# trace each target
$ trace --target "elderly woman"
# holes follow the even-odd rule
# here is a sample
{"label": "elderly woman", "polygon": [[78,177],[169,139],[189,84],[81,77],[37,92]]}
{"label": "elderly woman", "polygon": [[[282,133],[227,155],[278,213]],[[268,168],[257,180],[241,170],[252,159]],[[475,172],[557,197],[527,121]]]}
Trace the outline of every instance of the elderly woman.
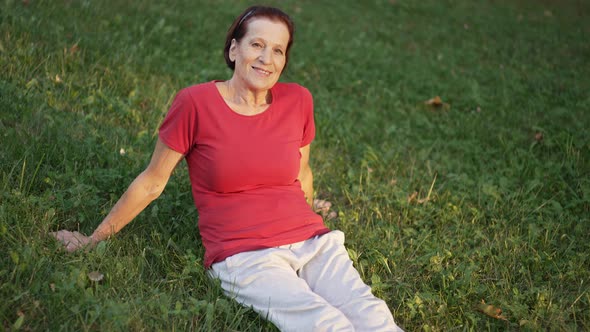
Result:
{"label": "elderly woman", "polygon": [[309,164],[310,146],[315,134],[312,97],[308,89],[293,83],[277,83],[287,63],[293,41],[294,25],[289,16],[277,8],[255,6],[247,9],[235,20],[228,31],[224,52],[226,63],[234,72],[228,81],[213,81],[188,87],[178,92],[159,131],[159,137],[150,164],[132,183],[91,237],[63,230],[53,234],[71,251],[103,241],[121,229],[161,194],[175,166],[183,159],[187,161],[195,205],[199,213],[198,225],[205,249],[205,265],[211,277],[219,279],[226,294],[247,307],[251,307],[284,331],[399,331],[385,302],[375,297],[354,268],[344,246],[344,234],[339,231],[330,231],[324,224],[321,216],[313,212],[313,176]]}

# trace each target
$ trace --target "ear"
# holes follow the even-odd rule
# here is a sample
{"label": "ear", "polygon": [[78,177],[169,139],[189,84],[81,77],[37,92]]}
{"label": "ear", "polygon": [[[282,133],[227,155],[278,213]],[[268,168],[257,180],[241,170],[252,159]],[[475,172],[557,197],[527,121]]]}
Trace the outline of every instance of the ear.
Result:
{"label": "ear", "polygon": [[229,57],[230,61],[235,62],[235,55],[237,46],[237,42],[234,38],[233,40],[232,38],[229,50]]}

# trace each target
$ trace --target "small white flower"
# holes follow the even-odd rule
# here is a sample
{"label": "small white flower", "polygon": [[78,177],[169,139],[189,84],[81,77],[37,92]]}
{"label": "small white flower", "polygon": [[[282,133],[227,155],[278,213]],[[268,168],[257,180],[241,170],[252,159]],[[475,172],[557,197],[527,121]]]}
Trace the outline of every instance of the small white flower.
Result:
{"label": "small white flower", "polygon": [[125,149],[123,148],[121,148],[119,152],[121,156],[125,155],[126,153]]}

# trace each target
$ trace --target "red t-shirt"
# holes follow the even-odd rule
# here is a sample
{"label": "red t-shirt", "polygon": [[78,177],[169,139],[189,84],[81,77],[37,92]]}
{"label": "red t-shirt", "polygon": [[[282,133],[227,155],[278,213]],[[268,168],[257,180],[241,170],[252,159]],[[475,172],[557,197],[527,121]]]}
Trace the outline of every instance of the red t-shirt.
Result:
{"label": "red t-shirt", "polygon": [[206,267],[237,253],[294,243],[328,232],[321,217],[313,211],[306,201],[298,177],[300,162],[299,148],[310,144],[315,134],[312,97],[308,90],[294,83],[277,83],[271,90],[272,102],[265,112],[252,116],[242,115],[230,110],[213,81],[182,89],[177,95],[159,131],[159,137],[170,148],[184,155],[188,166],[194,200],[199,214],[198,226],[206,252],[204,262]]}

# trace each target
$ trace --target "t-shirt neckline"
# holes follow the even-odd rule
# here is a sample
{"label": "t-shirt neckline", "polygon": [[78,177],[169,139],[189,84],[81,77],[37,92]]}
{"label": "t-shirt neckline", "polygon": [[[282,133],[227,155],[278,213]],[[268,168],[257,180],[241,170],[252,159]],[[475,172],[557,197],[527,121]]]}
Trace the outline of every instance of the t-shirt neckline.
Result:
{"label": "t-shirt neckline", "polygon": [[272,110],[277,101],[276,99],[276,95],[274,92],[274,86],[269,89],[271,96],[272,101],[265,111],[252,115],[247,115],[239,113],[233,110],[227,103],[221,94],[216,84],[218,82],[224,82],[221,80],[215,80],[211,81],[213,89],[215,90],[215,94],[219,99],[223,106],[222,108],[231,113],[237,116],[245,118],[255,118],[264,116]]}

